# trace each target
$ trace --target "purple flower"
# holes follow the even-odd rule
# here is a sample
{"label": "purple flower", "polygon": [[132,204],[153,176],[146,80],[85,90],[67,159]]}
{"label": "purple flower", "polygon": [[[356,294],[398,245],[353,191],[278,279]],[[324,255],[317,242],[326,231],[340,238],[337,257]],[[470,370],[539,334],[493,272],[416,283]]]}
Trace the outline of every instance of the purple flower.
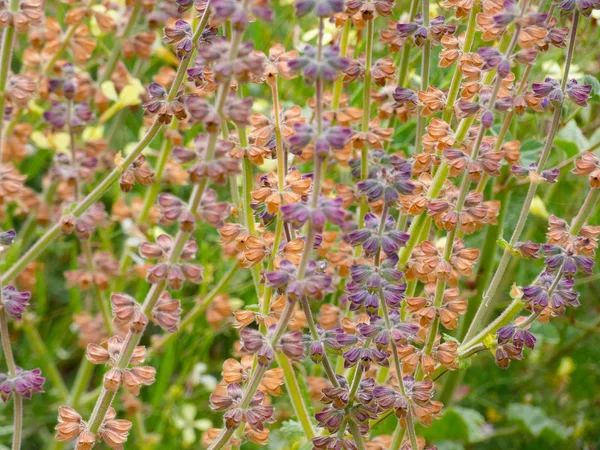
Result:
{"label": "purple flower", "polygon": [[379,231],[380,221],[373,213],[367,213],[364,218],[366,228],[352,231],[343,238],[352,246],[362,245],[367,255],[375,254],[380,248],[388,255],[396,254],[400,247],[404,247],[408,241],[410,237],[408,233],[398,231],[394,229],[395,223],[393,216],[388,215],[385,221],[383,233],[379,237]]}
{"label": "purple flower", "polygon": [[37,368],[32,370],[24,370],[17,366],[15,378],[11,378],[8,374],[0,373],[0,396],[4,402],[8,401],[13,393],[27,399],[31,399],[33,393],[39,393],[43,392],[43,385],[45,381],[45,378],[41,376],[41,369]]}
{"label": "purple flower", "polygon": [[379,304],[379,298],[378,291],[380,290],[383,297],[389,307],[394,310],[399,309],[406,290],[406,284],[401,282],[403,276],[402,272],[395,269],[396,260],[392,259],[392,267],[386,265],[387,259],[377,273],[370,266],[355,264],[350,267],[351,277],[351,281],[347,283],[346,289],[350,303],[350,309],[354,311],[364,308],[369,315],[374,315],[378,312]]}
{"label": "purple flower", "polygon": [[360,364],[361,369],[365,371],[369,370],[370,366],[374,362],[381,366],[389,367],[389,358],[390,354],[385,350],[380,350],[377,348],[354,347],[343,353],[344,361],[344,367],[347,368],[353,367],[357,364]]}
{"label": "purple flower", "polygon": [[273,420],[272,416],[274,411],[274,407],[262,405],[265,399],[265,392],[257,391],[252,398],[247,409],[242,410],[243,388],[237,383],[232,383],[227,386],[227,395],[213,394],[210,397],[210,408],[217,411],[227,411],[224,416],[225,426],[229,429],[236,429],[241,424],[245,417],[246,422],[255,430],[260,431],[264,430],[264,423],[271,423]]}
{"label": "purple flower", "polygon": [[176,49],[176,53],[179,58],[183,59],[190,55],[194,46],[192,38],[193,31],[190,24],[183,20],[180,19],[175,22],[175,27],[166,27],[164,31],[165,33],[163,41],[168,44],[177,44]]}
{"label": "purple flower", "polygon": [[480,109],[482,108],[480,104],[476,102],[473,102],[462,99],[460,99],[457,103],[455,108],[457,115],[460,119],[472,116],[479,112]]}
{"label": "purple flower", "polygon": [[15,287],[11,285],[9,285],[3,288],[1,302],[4,309],[9,316],[14,319],[21,320],[23,312],[24,312],[26,307],[30,305],[29,301],[31,298],[31,292],[18,292]]}
{"label": "purple flower", "polygon": [[481,118],[481,124],[484,128],[488,129],[491,128],[494,122],[494,117],[492,112],[488,110],[489,111],[485,111]]}
{"label": "purple flower", "polygon": [[315,414],[315,418],[317,421],[319,427],[327,429],[331,433],[335,433],[339,430],[341,426],[344,421],[346,414],[343,409],[338,409],[327,406],[322,411]]}
{"label": "purple flower", "polygon": [[[373,202],[382,198],[390,206],[395,205],[399,198],[399,194],[410,194],[414,191],[415,185],[411,178],[412,172],[412,164],[405,159],[395,156],[389,157],[380,151],[372,152],[371,158],[374,159],[374,163],[370,169],[369,174],[369,178],[358,182],[357,187],[360,193],[366,196],[369,201]],[[353,176],[360,177],[360,161],[358,158],[350,161]]]}
{"label": "purple flower", "polygon": [[297,17],[302,17],[304,16],[314,9],[315,11],[315,15],[319,17],[329,17],[336,13],[344,12],[344,0],[297,0],[294,4],[294,9],[295,7]]}
{"label": "purple flower", "polygon": [[587,274],[591,274],[595,263],[591,257],[583,255],[576,255],[571,251],[554,244],[546,244],[541,248],[546,257],[545,264],[550,272],[554,272],[560,269],[565,276],[571,277],[579,270]]}
{"label": "purple flower", "polygon": [[307,45],[304,50],[304,53],[296,58],[291,59],[287,62],[291,71],[301,71],[308,84],[312,83],[318,76],[322,76],[326,80],[333,80],[348,67],[349,63],[348,59],[339,56],[339,48],[336,46],[328,46],[323,49],[321,61],[317,57],[317,50],[314,46]]}
{"label": "purple flower", "polygon": [[394,389],[382,386],[376,386],[373,390],[373,395],[377,404],[384,410],[394,409],[396,413],[399,417],[405,417],[409,405],[407,399]]}
{"label": "purple flower", "polygon": [[532,174],[535,175],[538,181],[545,181],[552,184],[556,182],[559,175],[560,175],[560,171],[556,169],[545,170],[538,174],[537,175],[538,163],[532,163],[526,167],[515,165],[511,166],[511,171],[516,178],[520,179],[524,179]]}
{"label": "purple flower", "polygon": [[498,49],[490,47],[480,47],[477,52],[482,58],[484,62],[482,69],[485,71],[490,71],[497,67],[504,61],[504,57],[502,53]]}
{"label": "purple flower", "polygon": [[67,105],[60,103],[53,103],[49,110],[44,112],[43,115],[44,120],[53,127],[59,129],[63,128],[66,124],[67,118]]}
{"label": "purple flower", "polygon": [[592,85],[581,85],[574,79],[570,79],[567,83],[565,91],[570,98],[574,102],[578,105],[582,107],[588,106],[587,100],[588,100],[591,94],[592,90]]}
{"label": "purple flower", "polygon": [[283,220],[290,223],[296,228],[301,228],[309,219],[317,231],[322,231],[326,222],[328,221],[333,224],[341,226],[345,224],[346,211],[342,209],[343,199],[339,197],[334,199],[321,197],[318,201],[317,207],[313,208],[303,203],[287,204],[282,206],[281,209],[283,216]]}
{"label": "purple flower", "polygon": [[561,279],[553,289],[552,286],[555,280],[555,275],[545,271],[538,279],[538,284],[524,287],[523,290],[523,299],[529,303],[534,312],[540,312],[550,305],[554,313],[558,315],[563,314],[567,306],[578,307],[579,303],[578,299],[579,293],[573,290],[574,282],[570,279]]}
{"label": "purple flower", "polygon": [[504,344],[512,342],[517,348],[523,348],[524,346],[528,348],[533,349],[536,343],[536,339],[534,335],[530,332],[522,328],[512,325],[508,325],[501,328],[497,331],[497,335],[498,343],[503,345]]}
{"label": "purple flower", "polygon": [[234,0],[215,0],[210,2],[210,5],[214,12],[215,16],[221,20],[229,20],[235,29],[239,31],[244,30],[249,22],[249,18],[247,13],[241,2]]}
{"label": "purple flower", "polygon": [[581,12],[584,16],[589,17],[593,9],[597,9],[600,8],[600,1],[596,0],[563,0],[559,5],[560,10],[565,13],[571,12],[577,7]]}
{"label": "purple flower", "polygon": [[0,245],[4,246],[8,246],[12,245],[13,242],[16,237],[16,232],[14,229],[10,229],[10,230],[2,232],[0,232]]}
{"label": "purple flower", "polygon": [[420,104],[417,93],[413,90],[401,87],[397,87],[392,95],[395,102],[394,107],[403,106],[409,110],[413,110]]}
{"label": "purple flower", "polygon": [[539,98],[547,98],[551,102],[555,104],[560,104],[563,100],[563,95],[560,84],[557,80],[547,77],[543,83],[532,83],[532,90],[534,91],[534,95]]}
{"label": "purple flower", "polygon": [[430,28],[424,27],[422,14],[417,14],[415,17],[413,22],[407,23],[398,23],[396,26],[398,34],[401,38],[407,38],[412,36],[416,45],[421,46],[429,35],[434,42],[438,42],[444,34],[450,34],[454,32],[456,28],[452,25],[445,25],[445,16],[437,16],[430,21]]}
{"label": "purple flower", "polygon": [[539,257],[539,251],[541,247],[541,244],[537,244],[530,241],[523,242],[517,242],[514,247],[515,250],[518,251],[521,257],[527,259],[535,259]]}
{"label": "purple flower", "polygon": [[332,291],[332,277],[324,272],[323,268],[314,261],[309,261],[304,278],[301,280],[297,280],[297,267],[292,263],[284,259],[280,264],[279,270],[265,273],[266,282],[268,286],[275,287],[282,293],[286,292],[291,298],[299,298],[303,295],[310,299],[317,300],[322,300],[326,294]]}

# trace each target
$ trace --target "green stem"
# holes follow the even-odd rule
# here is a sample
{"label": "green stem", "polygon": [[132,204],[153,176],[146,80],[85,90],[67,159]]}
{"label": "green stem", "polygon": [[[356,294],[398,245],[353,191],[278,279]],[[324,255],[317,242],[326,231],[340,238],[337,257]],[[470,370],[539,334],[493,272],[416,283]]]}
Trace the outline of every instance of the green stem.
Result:
{"label": "green stem", "polygon": [[[123,171],[133,163],[142,152],[152,141],[162,127],[162,125],[157,118],[140,141],[132,151],[119,166],[112,170],[96,188],[74,207],[70,213],[76,217],[78,217],[85,212],[88,208],[102,197],[120,177]],[[18,276],[21,272],[29,263],[33,261],[49,246],[60,236],[61,232],[60,219],[58,223],[51,228],[17,261],[12,265],[2,278],[3,283],[9,282]],[[190,57],[181,61],[174,81],[169,92],[168,101],[172,101],[176,96],[185,74],[191,58],[191,54]],[[199,38],[203,30],[202,23],[205,21],[201,21],[193,36],[193,41],[196,42]]]}
{"label": "green stem", "polygon": [[577,235],[581,229],[585,224],[586,220],[595,209],[597,203],[600,197],[600,189],[596,188],[591,188],[588,193],[584,202],[579,212],[572,222],[570,231],[572,235]]}
{"label": "green stem", "polygon": [[[340,74],[336,80],[334,84],[332,102],[332,110],[336,112],[339,108],[340,101],[343,90],[343,81],[344,75]],[[340,56],[345,57],[347,53],[349,38],[352,22],[350,18],[348,18],[345,23],[342,32],[340,42]]]}
{"label": "green stem", "polygon": [[[458,96],[460,86],[462,79],[462,74],[458,64],[456,64],[454,70],[447,98],[446,107],[443,113],[443,120],[449,123],[452,118],[455,103]],[[478,0],[474,2],[469,15],[467,29],[465,35],[465,40],[462,50],[462,54],[469,53],[475,38],[477,12],[479,8],[479,2]]]}
{"label": "green stem", "polygon": [[[367,133],[369,128],[371,104],[372,64],[372,58],[374,35],[374,18],[367,21],[366,34],[365,66],[364,79],[363,102],[363,114],[361,128],[361,133]],[[368,177],[368,164],[369,146],[366,142],[361,151],[361,180],[366,180]],[[364,217],[368,211],[368,204],[365,196],[361,196],[359,207],[359,215],[358,220],[359,224],[359,228],[363,228],[364,224]]]}
{"label": "green stem", "polygon": [[113,40],[113,48],[110,56],[105,66],[98,83],[101,84],[106,81],[109,80],[117,65],[117,64],[121,57],[122,47],[123,43],[128,39],[137,23],[142,10],[142,2],[136,2],[129,17],[125,28],[120,36]]}
{"label": "green stem", "polygon": [[[115,397],[117,391],[108,391],[103,387],[97,401],[88,423],[90,432],[96,435],[103,421],[107,411]],[[119,370],[127,368],[133,353],[141,338],[146,327],[138,333],[128,332],[122,347],[116,366]],[[148,293],[142,306],[144,315],[149,316],[166,286],[166,282],[163,280],[157,284],[153,284]],[[191,233],[179,229],[169,256],[168,263],[173,264],[178,262],[184,247]],[[205,178],[201,183],[195,186],[188,202],[190,211],[196,211],[208,182]],[[219,87],[216,99],[216,110],[218,114],[222,113],[231,80],[228,76]],[[210,162],[213,158],[219,132],[218,128],[209,134],[209,139],[206,152],[205,160]],[[237,55],[242,33],[237,32],[232,41],[228,58],[231,62]],[[194,34],[193,41],[197,42],[203,30],[202,24],[207,21],[201,21]],[[176,96],[177,89],[172,92],[177,83],[178,76],[173,84],[168,98],[172,100]],[[208,16],[208,7],[204,15]],[[189,58],[185,61],[189,63]]]}
{"label": "green stem", "polygon": [[[3,147],[3,135],[5,111],[6,93],[6,85],[11,66],[13,45],[15,31],[14,24],[10,21],[9,25],[4,29],[2,39],[0,61],[0,146]],[[10,5],[10,13],[13,14],[18,10],[19,4],[19,0],[11,0]],[[2,150],[0,147],[0,154]],[[0,164],[2,163],[0,159]]]}
{"label": "green stem", "polygon": [[[396,375],[402,396],[406,398],[410,406],[411,401],[404,384],[404,378],[402,373],[401,364],[396,344],[393,341],[391,347]],[[406,430],[408,433],[412,448],[413,449],[419,449],[417,442],[412,410],[409,406],[409,408],[405,419],[406,421]],[[379,289],[378,294],[380,299],[381,309],[383,313],[385,323],[388,330],[392,329],[387,306],[382,289]]]}
{"label": "green stem", "polygon": [[[421,71],[421,91],[426,91],[429,86],[430,65],[431,53],[431,42],[428,36],[424,43],[422,54]],[[419,105],[417,115],[417,122],[415,144],[415,154],[419,154],[421,152],[423,131],[424,131],[426,118],[422,115],[423,107]],[[430,19],[429,0],[423,0],[422,5],[422,12],[423,26],[428,29],[430,25]]]}
{"label": "green stem", "polygon": [[76,410],[80,404],[82,395],[86,390],[93,375],[95,366],[84,356],[82,359],[75,378],[75,381],[70,391],[68,403],[72,405]]}
{"label": "green stem", "polygon": [[458,348],[457,353],[459,356],[463,356],[473,347],[483,342],[483,341],[488,334],[492,334],[502,327],[510,323],[525,307],[525,303],[519,299],[514,299],[506,309],[492,322],[479,333],[468,341],[464,342]]}
{"label": "green stem", "polygon": [[42,362],[44,366],[44,373],[52,382],[61,400],[64,401],[68,398],[69,392],[65,383],[56,365],[53,357],[49,352],[34,323],[28,318],[23,321],[23,328],[31,346],[38,357]]}
{"label": "green stem", "polygon": [[[511,257],[510,249],[516,245],[525,225],[529,212],[530,207],[537,189],[537,183],[530,183],[530,185],[522,209],[508,246],[504,251],[502,257],[488,288],[483,296],[479,307],[475,315],[465,336],[465,340],[470,340],[474,335],[493,307],[493,300],[497,289],[504,275],[507,266]],[[554,141],[560,119],[561,105],[557,105],[555,110],[552,125],[539,161],[538,170],[543,170]]]}
{"label": "green stem", "polygon": [[292,365],[289,359],[283,354],[279,354],[277,358],[279,366],[283,369],[285,382],[296,417],[300,423],[308,439],[313,439],[316,435],[311,422],[311,418],[305,403]]}
{"label": "green stem", "polygon": [[[108,336],[112,336],[112,317],[108,305],[108,301],[97,285],[93,282],[94,297],[95,297],[97,306],[100,311],[103,318],[105,328]],[[92,250],[90,242],[87,240],[81,240],[81,245],[85,258],[88,271],[92,273],[96,270],[93,258]]]}

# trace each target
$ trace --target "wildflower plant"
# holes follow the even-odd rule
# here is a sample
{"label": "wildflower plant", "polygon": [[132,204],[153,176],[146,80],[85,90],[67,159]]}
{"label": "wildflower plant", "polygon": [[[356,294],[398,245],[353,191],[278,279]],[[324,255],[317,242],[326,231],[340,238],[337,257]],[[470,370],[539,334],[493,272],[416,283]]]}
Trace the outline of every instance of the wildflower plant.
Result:
{"label": "wildflower plant", "polygon": [[[600,90],[596,47],[600,2],[593,0],[444,0],[301,0],[272,4],[267,0],[192,0],[123,2],[11,0],[0,3],[0,220],[7,231],[0,232],[0,330],[5,366],[0,369],[0,398],[14,407],[0,412],[11,426],[12,448],[173,448],[177,446],[211,449],[271,447],[357,450],[458,448],[478,442],[498,449],[496,441],[523,429],[537,439],[546,430],[564,443],[576,433],[532,404],[532,392],[503,393],[496,402],[506,415],[453,406],[484,382],[501,378],[498,368],[534,372],[520,375],[527,381],[548,375],[540,360],[559,361],[561,392],[575,370],[573,358],[564,356],[596,330],[594,291],[600,169],[597,110]],[[573,340],[558,344],[547,337],[560,326]],[[585,427],[576,435],[583,449],[595,439]],[[572,417],[589,413],[573,406]]]}

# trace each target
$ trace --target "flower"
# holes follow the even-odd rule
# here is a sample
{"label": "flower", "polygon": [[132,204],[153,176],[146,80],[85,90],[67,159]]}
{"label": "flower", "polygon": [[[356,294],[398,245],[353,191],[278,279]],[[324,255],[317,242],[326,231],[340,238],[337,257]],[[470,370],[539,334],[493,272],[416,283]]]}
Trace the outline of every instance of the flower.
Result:
{"label": "flower", "polygon": [[180,430],[182,434],[183,446],[188,447],[197,441],[196,434],[196,430],[201,431],[205,431],[212,427],[212,422],[208,419],[196,419],[197,409],[195,405],[189,404],[185,404],[180,407],[179,412],[173,415],[172,420],[175,427]]}
{"label": "flower", "polygon": [[106,390],[113,391],[117,390],[119,386],[123,386],[130,394],[138,395],[142,385],[148,386],[154,383],[155,379],[155,369],[150,366],[141,366],[145,359],[147,349],[143,346],[136,346],[131,355],[130,364],[135,367],[127,368],[119,368],[118,363],[125,346],[125,341],[118,336],[113,336],[107,341],[106,348],[97,344],[88,344],[87,349],[86,358],[93,364],[105,364],[112,368],[104,374],[104,387]]}
{"label": "flower", "polygon": [[249,404],[248,408],[242,410],[241,403],[243,395],[243,390],[240,384],[236,383],[229,383],[226,388],[226,392],[222,394],[213,393],[210,397],[210,406],[213,410],[220,411],[226,411],[224,416],[225,426],[229,429],[236,429],[242,422],[246,422],[251,428],[257,431],[262,431],[264,428],[264,424],[274,422],[272,417],[274,409],[272,406],[264,406],[265,394],[259,391],[254,394]]}
{"label": "flower", "polygon": [[294,2],[294,7],[298,18],[306,15],[314,9],[315,14],[319,17],[328,17],[335,13],[341,13],[344,9],[344,4],[343,0],[298,0]]}
{"label": "flower", "polygon": [[18,292],[15,287],[10,284],[2,289],[2,294],[0,299],[0,303],[8,315],[10,317],[17,320],[21,320],[23,312],[25,311],[26,307],[30,305],[29,301],[31,298],[31,292]]}
{"label": "flower", "polygon": [[[321,76],[326,80],[333,80],[337,78],[338,74],[347,69],[349,62],[346,58],[339,56],[339,49],[336,45],[324,47],[321,61],[317,57],[317,49],[311,45],[306,45],[303,53],[299,56],[288,61],[288,65],[289,69],[296,72],[301,71],[307,83],[312,83],[317,77]],[[325,0],[324,3],[328,2]]]}
{"label": "flower", "polygon": [[165,27],[163,41],[168,44],[177,44],[176,51],[177,56],[181,59],[183,59],[191,54],[193,48],[192,33],[192,28],[190,24],[185,21],[180,19],[175,22],[174,27]]}
{"label": "flower", "polygon": [[[147,269],[147,278],[150,283],[155,284],[165,280],[170,288],[176,290],[181,289],[184,279],[196,284],[202,283],[204,267],[195,264],[185,263],[173,263],[169,260],[173,244],[173,240],[169,235],[162,234],[157,237],[156,243],[145,242],[140,245],[139,250],[140,254],[145,258],[150,259],[159,259],[158,263]],[[184,244],[180,257],[180,261],[186,261],[194,257],[198,249],[197,243],[189,240]]]}
{"label": "flower", "polygon": [[25,370],[17,366],[14,378],[8,374],[0,373],[0,396],[4,402],[7,402],[13,394],[18,395],[27,399],[31,399],[33,393],[42,393],[45,380],[45,378],[41,376],[41,369]]}

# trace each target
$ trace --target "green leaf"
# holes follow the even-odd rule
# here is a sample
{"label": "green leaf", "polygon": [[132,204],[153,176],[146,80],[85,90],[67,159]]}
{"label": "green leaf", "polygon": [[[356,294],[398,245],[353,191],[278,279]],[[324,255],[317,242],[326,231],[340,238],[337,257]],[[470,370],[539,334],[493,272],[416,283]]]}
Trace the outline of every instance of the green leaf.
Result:
{"label": "green leaf", "polygon": [[484,435],[482,426],[484,425],[485,421],[484,417],[476,410],[459,407],[454,407],[447,410],[432,428],[419,428],[419,434],[429,440],[437,440],[456,441],[468,443],[483,439]]}
{"label": "green leaf", "polygon": [[544,410],[536,406],[525,404],[510,404],[507,415],[509,420],[522,426],[523,429],[535,437],[545,437],[554,440],[559,440],[563,441],[567,439],[571,433],[569,429],[555,419],[548,417]]}
{"label": "green leaf", "polygon": [[298,421],[287,420],[289,421],[284,421],[280,431],[284,437],[289,438],[297,437],[304,434],[303,429],[301,425]]}
{"label": "green leaf", "polygon": [[538,160],[538,156],[540,152],[544,145],[544,142],[539,140],[533,139],[523,141],[520,150],[522,157],[522,164],[527,165]]}
{"label": "green leaf", "polygon": [[575,120],[570,120],[559,132],[555,140],[555,145],[566,153],[566,157],[572,157],[578,153],[589,146],[589,142],[581,130],[576,124]]}

